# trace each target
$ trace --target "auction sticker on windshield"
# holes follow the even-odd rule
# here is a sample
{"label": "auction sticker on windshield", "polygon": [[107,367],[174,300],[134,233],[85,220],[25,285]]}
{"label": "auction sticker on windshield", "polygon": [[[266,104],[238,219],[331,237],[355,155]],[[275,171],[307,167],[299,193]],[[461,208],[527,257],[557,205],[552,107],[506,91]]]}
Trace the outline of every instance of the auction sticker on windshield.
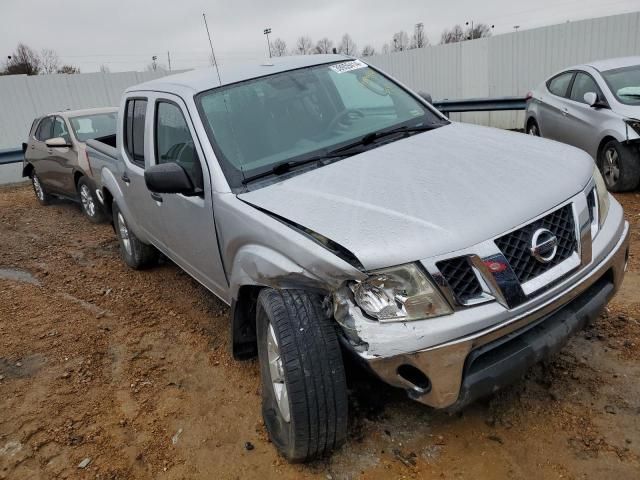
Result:
{"label": "auction sticker on windshield", "polygon": [[332,65],[329,68],[337,73],[343,73],[357,69],[366,68],[368,65],[359,60],[355,60]]}

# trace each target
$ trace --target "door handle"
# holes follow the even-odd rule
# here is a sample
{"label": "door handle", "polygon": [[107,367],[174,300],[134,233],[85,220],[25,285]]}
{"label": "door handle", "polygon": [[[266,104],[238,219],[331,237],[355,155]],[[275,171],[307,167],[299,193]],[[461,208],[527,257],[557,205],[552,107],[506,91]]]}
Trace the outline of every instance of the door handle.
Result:
{"label": "door handle", "polygon": [[150,196],[157,202],[163,203],[163,199],[162,196],[157,193],[153,192],[150,192]]}
{"label": "door handle", "polygon": [[130,179],[126,173],[126,172],[122,174],[121,178],[124,183],[128,185],[130,184]]}

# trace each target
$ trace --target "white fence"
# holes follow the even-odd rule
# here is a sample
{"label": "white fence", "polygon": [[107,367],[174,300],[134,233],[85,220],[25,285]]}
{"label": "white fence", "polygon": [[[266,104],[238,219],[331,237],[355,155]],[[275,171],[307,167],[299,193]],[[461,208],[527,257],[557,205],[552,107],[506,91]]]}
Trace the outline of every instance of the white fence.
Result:
{"label": "white fence", "polygon": [[34,118],[47,113],[60,110],[112,106],[118,106],[122,92],[130,86],[166,75],[164,71],[148,72],[99,73],[77,74],[70,75],[62,74],[31,76],[22,75],[0,76],[0,149],[18,147],[25,141]]}
{"label": "white fence", "polygon": [[[523,96],[553,73],[568,66],[605,58],[636,55],[640,55],[640,12],[631,13],[567,23],[506,34],[454,44],[442,45],[384,55],[369,56],[368,61],[386,71],[410,87],[431,93],[434,100],[508,96]],[[505,128],[522,128],[524,116],[522,112],[476,113],[452,114],[453,119]]]}

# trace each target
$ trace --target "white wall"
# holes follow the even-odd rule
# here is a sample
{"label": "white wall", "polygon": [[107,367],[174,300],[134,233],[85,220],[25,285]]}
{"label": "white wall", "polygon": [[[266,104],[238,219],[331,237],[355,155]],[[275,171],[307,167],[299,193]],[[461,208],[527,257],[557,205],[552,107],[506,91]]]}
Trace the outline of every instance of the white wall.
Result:
{"label": "white wall", "polygon": [[[631,13],[567,23],[506,34],[454,44],[435,46],[366,58],[370,63],[381,68],[412,88],[431,93],[434,100],[510,96],[523,96],[555,72],[569,66],[599,59],[624,56],[640,55],[640,12]],[[505,128],[522,128],[524,112],[454,113],[453,119]]]}
{"label": "white wall", "polygon": [[22,75],[0,76],[0,149],[18,147],[25,141],[34,118],[53,111],[109,106],[118,106],[122,92],[128,87],[168,74],[162,71],[146,72],[101,73],[76,74],[70,75],[62,74],[31,76]]}

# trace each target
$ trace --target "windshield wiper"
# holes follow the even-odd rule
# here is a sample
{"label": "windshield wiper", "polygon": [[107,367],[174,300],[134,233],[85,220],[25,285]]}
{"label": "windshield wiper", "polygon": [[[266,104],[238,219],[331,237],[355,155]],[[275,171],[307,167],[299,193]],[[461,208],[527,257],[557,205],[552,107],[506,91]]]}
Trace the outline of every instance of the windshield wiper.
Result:
{"label": "windshield wiper", "polygon": [[295,168],[303,165],[330,159],[346,157],[356,154],[360,152],[348,152],[350,153],[343,152],[330,151],[304,159],[282,162],[263,172],[245,178],[241,181],[245,185],[255,180],[273,175],[281,175],[290,171]]}
{"label": "windshield wiper", "polygon": [[351,143],[333,150],[329,153],[335,154],[336,153],[347,151],[355,147],[369,145],[382,138],[400,133],[404,133],[406,134],[423,132],[432,130],[443,125],[441,124],[429,124],[431,125],[411,126],[402,126],[390,129],[385,131],[373,132],[365,135],[357,141]]}
{"label": "windshield wiper", "polygon": [[304,159],[282,162],[263,172],[245,178],[241,181],[245,185],[253,181],[272,175],[280,175],[289,172],[295,168],[306,164],[355,155],[364,151],[364,149],[354,150],[355,148],[369,145],[381,138],[400,133],[414,133],[432,130],[443,125],[440,124],[430,124],[432,125],[412,126],[401,126],[389,130],[378,132],[373,132],[365,135],[356,141],[335,149],[327,151],[321,154]]}

